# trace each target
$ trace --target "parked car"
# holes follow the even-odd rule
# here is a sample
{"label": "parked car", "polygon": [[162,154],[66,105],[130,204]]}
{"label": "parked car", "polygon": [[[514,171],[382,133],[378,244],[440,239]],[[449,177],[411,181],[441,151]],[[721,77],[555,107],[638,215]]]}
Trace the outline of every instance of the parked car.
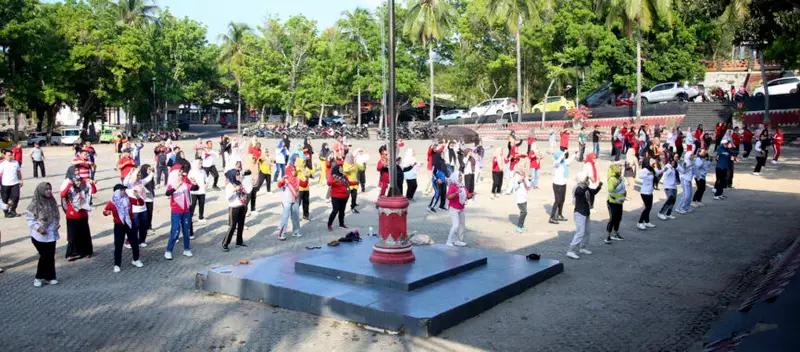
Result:
{"label": "parked car", "polygon": [[99,140],[100,143],[112,143],[115,137],[114,129],[107,127],[105,127],[100,131]]}
{"label": "parked car", "polygon": [[502,116],[509,113],[515,113],[519,110],[515,99],[511,98],[498,98],[496,99],[487,100],[471,108],[466,115],[475,118],[479,116],[494,115]]}
{"label": "parked car", "polygon": [[341,116],[329,116],[323,118],[323,125],[326,126],[336,126],[345,124],[345,119]]}
{"label": "parked car", "polygon": [[625,92],[623,92],[623,93],[617,96],[616,97],[614,101],[614,106],[618,107],[622,106],[626,106],[629,107],[634,105],[635,103],[635,95],[631,93]]}
{"label": "parked car", "polygon": [[13,130],[11,131],[0,131],[0,149],[7,149],[11,148],[14,144],[13,139]]}
{"label": "parked car", "polygon": [[675,100],[680,101],[688,101],[698,96],[701,92],[695,87],[691,87],[687,85],[682,85],[677,82],[670,82],[668,83],[662,83],[653,87],[648,91],[641,93],[641,100],[643,105],[650,103],[666,102]]}
{"label": "parked car", "polygon": [[61,136],[59,133],[55,132],[52,133],[49,142],[47,139],[47,132],[32,132],[27,139],[27,145],[30,147],[37,143],[40,145],[59,145],[61,142]]}
{"label": "parked car", "polygon": [[453,109],[455,110],[451,110],[443,112],[438,117],[437,115],[436,120],[440,121],[443,120],[452,120],[459,119],[465,116],[467,116],[465,110],[461,109]]}
{"label": "parked car", "polygon": [[532,107],[534,113],[541,113],[543,110],[548,112],[555,111],[565,111],[571,109],[575,107],[575,103],[573,101],[569,100],[562,96],[550,96],[545,99],[545,102],[540,102]]}
{"label": "parked car", "polygon": [[81,128],[77,127],[65,127],[60,130],[61,138],[61,144],[66,145],[72,145],[76,144],[80,140]]}
{"label": "parked car", "polygon": [[[767,85],[769,88],[769,94],[773,95],[792,94],[797,93],[800,86],[800,77],[784,77],[769,81]],[[753,93],[754,96],[764,96],[764,87],[762,86],[755,89]]]}

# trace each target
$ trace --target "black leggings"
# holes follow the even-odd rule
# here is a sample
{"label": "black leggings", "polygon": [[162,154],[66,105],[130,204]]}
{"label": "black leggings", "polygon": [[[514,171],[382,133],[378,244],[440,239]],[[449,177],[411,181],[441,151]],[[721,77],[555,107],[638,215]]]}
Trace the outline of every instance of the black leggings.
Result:
{"label": "black leggings", "polygon": [[[146,225],[146,230],[148,230],[152,229],[152,223],[154,208],[153,204],[155,203],[151,201],[149,202],[145,201],[145,205],[147,209]],[[140,241],[144,242],[144,238]]]}
{"label": "black leggings", "polygon": [[250,210],[255,212],[256,208],[256,202],[257,198],[258,188],[254,187],[249,194],[248,198],[248,202],[250,205]]}
{"label": "black leggings", "polygon": [[492,186],[491,193],[493,194],[497,194],[501,193],[503,177],[503,172],[501,171],[493,171],[492,174]]}
{"label": "black leggings", "polygon": [[196,206],[199,206],[199,210],[198,217],[200,220],[204,219],[205,194],[195,194],[191,195],[191,202],[190,209],[193,216],[195,214],[194,213]]}
{"label": "black leggings", "polygon": [[267,192],[271,192],[271,175],[269,174],[259,173],[259,175],[256,184],[253,188],[254,191],[257,191],[261,189],[263,183],[264,184],[266,185]]}
{"label": "black leggings", "polygon": [[702,202],[703,195],[705,191],[706,187],[706,180],[704,179],[695,179],[696,185],[697,187],[693,197],[693,201],[696,202]]}
{"label": "black leggings", "polygon": [[137,235],[127,224],[114,224],[114,266],[121,266],[121,258],[123,246],[126,236],[131,247],[134,261],[139,260],[139,244]]}
{"label": "black leggings", "polygon": [[351,203],[351,209],[355,209],[358,205],[357,203],[357,199],[358,189],[356,188],[351,188],[349,192],[351,200],[350,205]]}
{"label": "black leggings", "polygon": [[714,188],[715,186],[715,191],[714,196],[719,196],[723,194],[724,189],[727,185],[727,169],[716,168],[716,178]]}
{"label": "black leggings", "polygon": [[762,167],[764,167],[766,162],[767,157],[765,156],[763,157],[756,157],[756,165],[754,171],[754,172],[759,173],[761,172]]}
{"label": "black leggings", "polygon": [[207,175],[209,175],[213,177],[213,188],[218,188],[218,184],[219,174],[214,164],[213,166],[203,168]]}
{"label": "black leggings", "polygon": [[471,194],[474,193],[475,183],[475,175],[473,174],[465,174],[464,177],[464,182],[466,190]]}
{"label": "black leggings", "polygon": [[42,280],[52,280],[56,279],[55,262],[56,242],[40,242],[33,238],[30,239],[39,254],[39,258],[35,278]]}
{"label": "black leggings", "polygon": [[347,202],[347,198],[335,198],[331,198],[332,207],[332,211],[329,216],[328,223],[328,227],[332,226],[334,219],[338,214],[338,220],[341,227],[345,227],[344,220],[345,210]]}
{"label": "black leggings", "polygon": [[565,200],[566,190],[566,185],[561,185],[553,184],[554,197],[554,201],[553,205],[551,209],[551,219],[554,219],[556,216],[563,217],[562,213],[563,211],[563,205]]}
{"label": "black leggings", "polygon": [[641,194],[641,197],[644,203],[644,208],[641,214],[639,219],[639,223],[650,223],[650,213],[652,208],[653,200],[653,194]]}
{"label": "black leggings", "polygon": [[310,193],[309,189],[304,191],[299,191],[298,194],[298,204],[302,209],[302,214],[303,218],[308,218],[309,216],[309,207]]}
{"label": "black leggings", "polygon": [[15,184],[17,185],[5,186],[0,187],[0,196],[2,199],[2,201],[8,205],[6,212],[15,212],[19,201],[20,195],[20,184]]}
{"label": "black leggings", "polygon": [[416,190],[418,186],[417,181],[416,179],[409,179],[405,181],[407,182],[406,198],[409,200],[413,200]]}
{"label": "black leggings", "polygon": [[236,232],[236,244],[239,245],[243,244],[242,234],[243,234],[245,219],[247,208],[246,206],[237,206],[239,207],[229,208],[229,230],[224,240],[223,245],[225,248],[229,245],[232,239],[234,232]]}
{"label": "black leggings", "polygon": [[613,231],[618,233],[620,223],[621,223],[623,212],[623,205],[609,202],[607,202],[608,209],[610,218],[605,230],[609,233]]}
{"label": "black leggings", "polygon": [[359,170],[357,174],[357,177],[360,184],[361,192],[365,192],[366,178],[366,172],[361,170]]}

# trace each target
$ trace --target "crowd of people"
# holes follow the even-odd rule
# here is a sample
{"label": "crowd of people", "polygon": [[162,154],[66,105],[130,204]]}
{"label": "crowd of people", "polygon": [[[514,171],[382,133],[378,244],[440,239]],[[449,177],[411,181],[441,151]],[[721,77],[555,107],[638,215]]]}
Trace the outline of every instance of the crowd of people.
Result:
{"label": "crowd of people", "polygon": [[[713,200],[725,200],[724,189],[733,187],[735,169],[754,152],[757,163],[752,173],[759,176],[772,149],[774,163],[778,163],[783,142],[783,132],[758,126],[753,129],[721,123],[708,132],[701,125],[692,130],[625,126],[611,129],[609,155],[612,161],[604,181],[596,165],[603,135],[596,126],[589,134],[584,128],[577,129],[577,157],[570,147],[570,129],[549,132],[550,150],[538,150],[533,131],[524,139],[511,132],[505,145],[492,147],[488,153],[480,142],[470,147],[456,140],[440,140],[429,144],[423,164],[416,159],[414,150],[400,141],[396,160],[390,160],[387,146],[380,146],[375,170],[379,195],[403,196],[412,201],[417,199],[418,182],[425,182],[423,193],[431,196],[426,208],[432,214],[442,210],[450,214],[451,224],[445,245],[466,246],[465,235],[467,206],[475,201],[484,168],[491,166],[490,200],[511,195],[519,211],[515,231],[525,233],[529,193],[539,187],[539,175],[545,159],[552,159],[553,202],[549,212],[549,224],[570,221],[563,215],[567,194],[571,195],[575,233],[565,255],[573,260],[589,254],[590,220],[597,194],[606,186],[609,218],[604,243],[625,240],[620,231],[623,209],[633,191],[639,192],[644,208],[635,227],[643,231],[655,227],[650,218],[654,191],[662,187],[667,199],[656,216],[663,221],[677,218],[672,214],[688,214],[703,205],[707,174],[714,166]],[[123,247],[132,250],[132,267],[143,267],[139,252],[148,246],[147,237],[154,235],[153,216],[155,203],[170,209],[170,225],[164,259],[173,260],[174,246],[182,239],[182,256],[192,257],[191,242],[195,237],[194,224],[206,224],[206,193],[220,192],[228,210],[228,227],[219,244],[221,251],[231,251],[231,241],[235,247],[246,247],[243,237],[247,217],[257,215],[258,192],[264,190],[277,193],[281,206],[280,224],[274,235],[279,240],[303,236],[300,221],[311,221],[309,209],[311,187],[315,182],[326,187],[325,197],[331,201],[326,228],[332,232],[335,221],[339,228],[348,228],[345,219],[349,205],[350,214],[359,214],[359,194],[366,191],[369,155],[365,150],[352,147],[342,135],[315,151],[307,139],[296,145],[286,136],[277,141],[273,150],[255,139],[240,140],[222,136],[218,142],[198,139],[191,150],[183,150],[169,140],[156,143],[150,165],[142,154],[143,144],[125,140],[115,141],[117,181],[113,182],[111,199],[103,206],[102,214],[113,220],[114,248],[113,272],[121,272]],[[94,255],[89,219],[98,187],[95,181],[97,152],[90,142],[80,143],[58,189],[46,182],[38,183],[25,214],[32,242],[40,255],[34,286],[57,283],[55,272],[55,243],[59,238],[61,212],[66,219],[66,259],[73,262]],[[0,163],[0,191],[5,217],[15,217],[22,180],[21,148],[4,151],[5,162]],[[30,152],[35,177],[44,176],[44,152],[36,145]],[[574,162],[583,163],[576,177],[570,178],[570,165]],[[395,172],[396,184],[390,185],[390,172]]]}

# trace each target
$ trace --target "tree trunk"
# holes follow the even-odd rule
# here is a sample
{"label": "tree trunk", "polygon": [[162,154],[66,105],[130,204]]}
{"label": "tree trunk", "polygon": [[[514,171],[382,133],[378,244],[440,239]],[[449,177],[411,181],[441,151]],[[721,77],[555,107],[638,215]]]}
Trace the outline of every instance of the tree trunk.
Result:
{"label": "tree trunk", "polygon": [[636,67],[637,71],[636,76],[636,89],[637,93],[636,98],[636,117],[637,123],[641,118],[641,88],[642,90],[641,81],[642,72],[641,69],[641,37],[637,30],[636,43],[636,61],[637,59]]}
{"label": "tree trunk", "polygon": [[769,127],[769,94],[766,73],[763,50],[759,50],[759,57],[760,69],[762,78],[762,82],[764,89],[764,125]]}
{"label": "tree trunk", "polygon": [[432,43],[429,43],[428,53],[429,57],[429,63],[430,85],[430,101],[429,112],[430,122],[434,122],[435,107],[434,88],[435,90],[434,83],[434,66],[433,47]]}
{"label": "tree trunk", "polygon": [[547,98],[552,87],[556,79],[552,79],[548,87],[544,96],[543,103],[541,119],[541,127],[543,128],[545,127],[545,123],[547,107]]}
{"label": "tree trunk", "polygon": [[516,48],[516,64],[517,92],[518,122],[522,122],[522,117],[524,102],[522,98],[522,87],[521,54],[521,50],[520,35],[522,23],[522,17],[521,14],[518,18],[518,23],[517,30],[515,34]]}
{"label": "tree trunk", "polygon": [[241,81],[237,79],[237,103],[238,101],[237,110],[237,134],[241,136]]}
{"label": "tree trunk", "polygon": [[324,115],[324,103],[321,103],[320,116],[319,114],[318,125],[320,128],[322,125],[322,119]]}
{"label": "tree trunk", "polygon": [[360,85],[358,88],[357,109],[357,125],[360,126],[362,122],[361,99],[361,95],[362,93]]}

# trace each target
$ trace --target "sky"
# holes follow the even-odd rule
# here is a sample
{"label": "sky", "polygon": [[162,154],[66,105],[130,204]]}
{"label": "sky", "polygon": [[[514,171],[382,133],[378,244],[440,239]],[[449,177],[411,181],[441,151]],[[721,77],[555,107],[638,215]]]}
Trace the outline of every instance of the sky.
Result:
{"label": "sky", "polygon": [[220,34],[227,32],[227,26],[229,22],[243,22],[254,28],[263,24],[265,18],[269,15],[275,15],[282,20],[295,15],[301,14],[316,21],[319,29],[332,27],[344,11],[349,11],[359,7],[373,10],[385,0],[154,0],[155,4],[163,9],[168,8],[172,14],[178,17],[187,17],[199,21],[208,28],[207,39],[213,43],[217,43]]}

